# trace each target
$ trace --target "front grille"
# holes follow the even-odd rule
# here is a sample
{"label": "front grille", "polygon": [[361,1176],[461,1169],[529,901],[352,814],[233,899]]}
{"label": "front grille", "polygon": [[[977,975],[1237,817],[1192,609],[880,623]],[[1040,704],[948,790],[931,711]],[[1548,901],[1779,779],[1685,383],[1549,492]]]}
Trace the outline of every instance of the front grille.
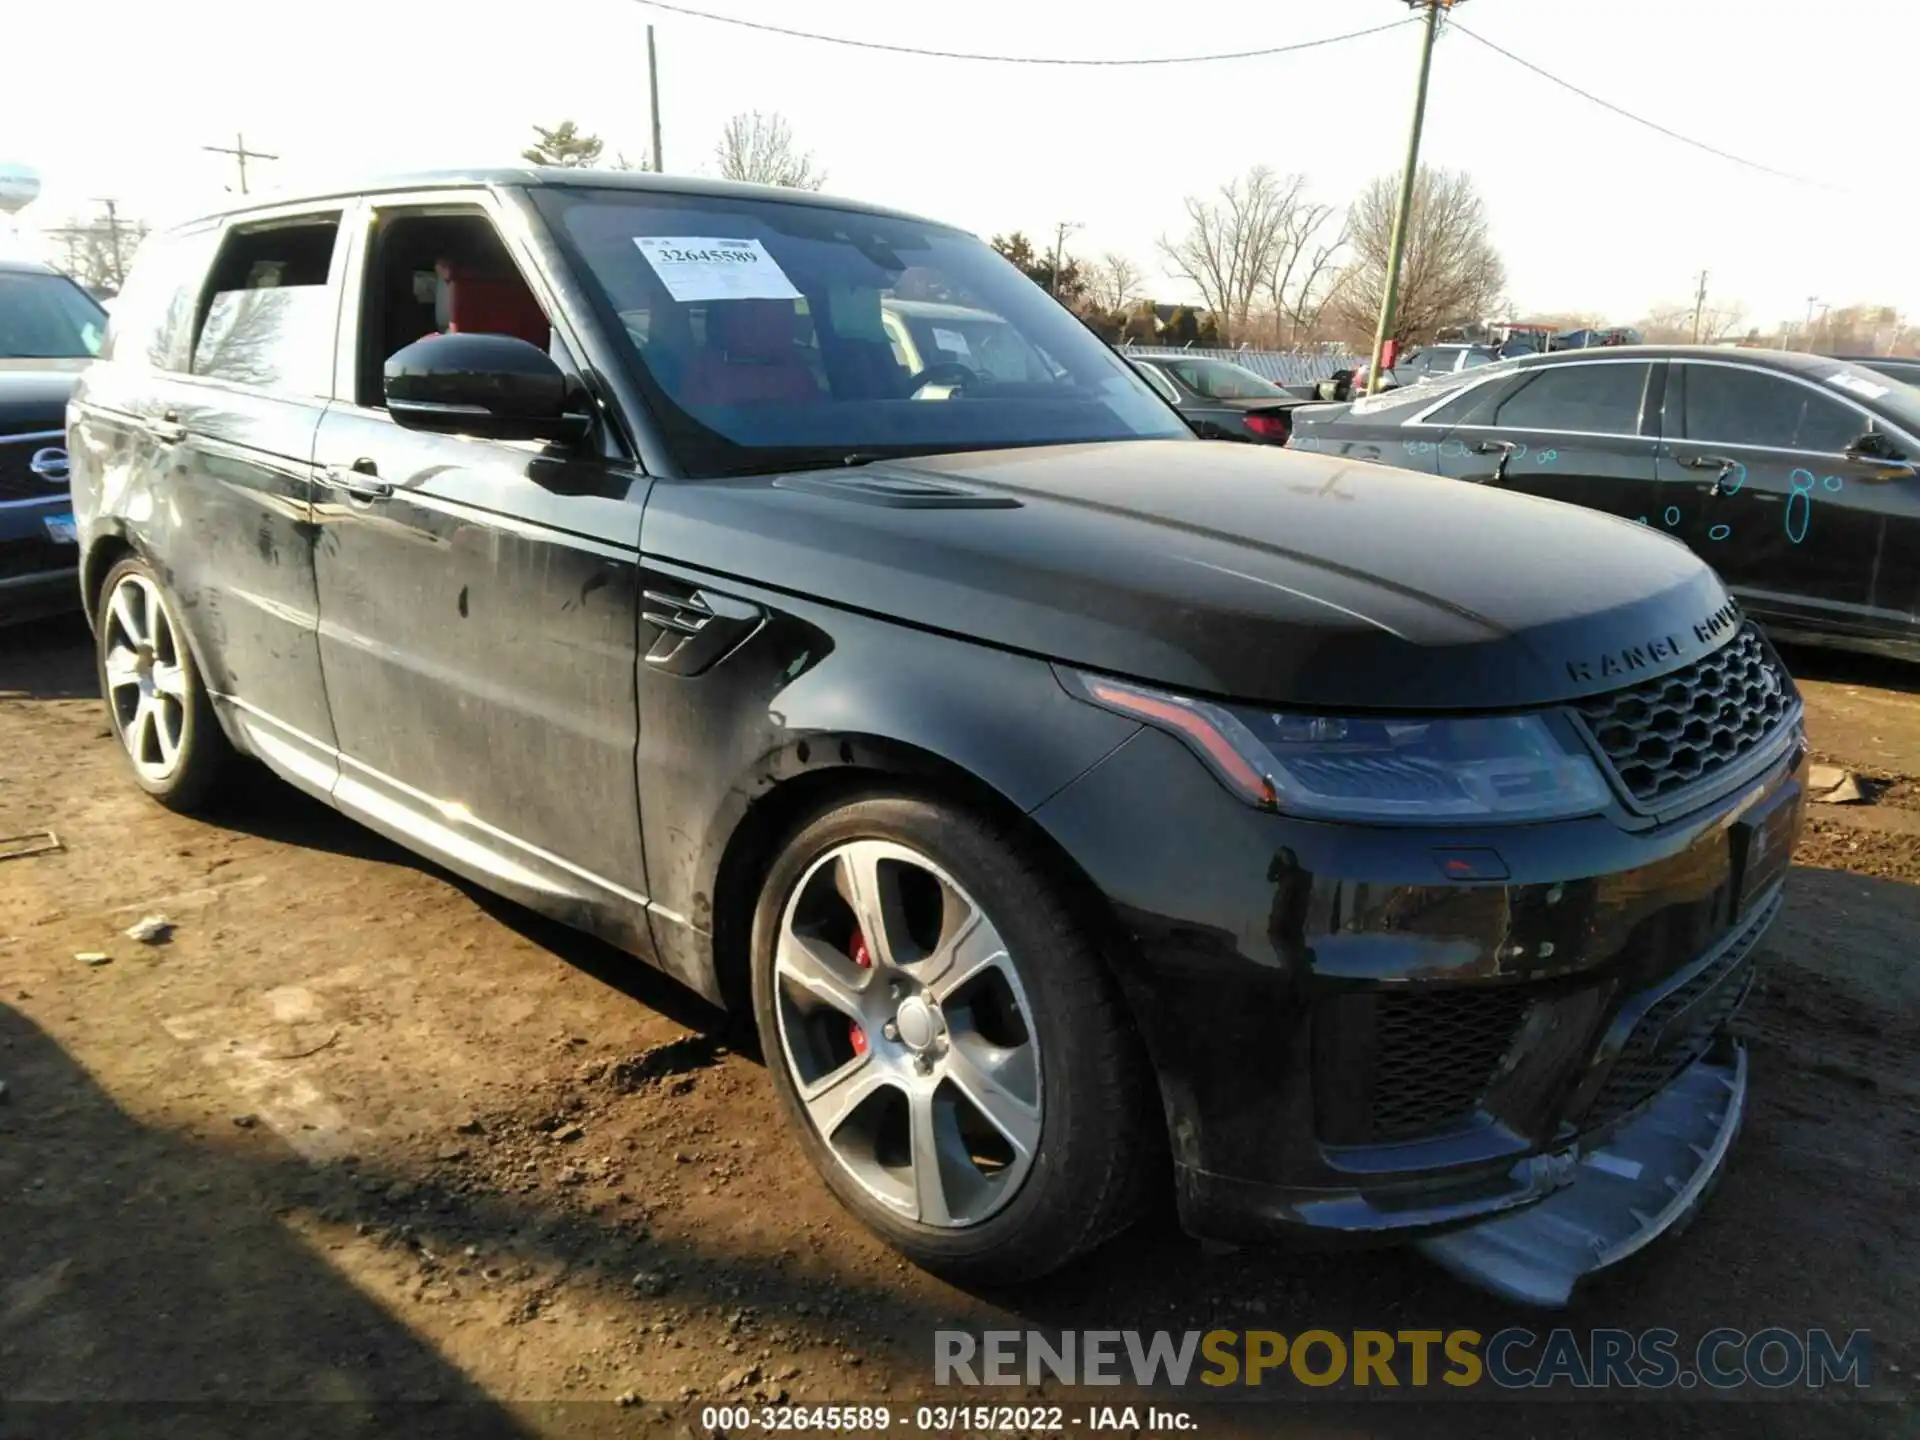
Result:
{"label": "front grille", "polygon": [[40,430],[28,435],[0,435],[0,501],[39,500],[59,497],[67,491],[65,481],[50,483],[31,472],[30,463],[34,454],[45,448],[65,449],[65,437],[55,429],[43,426]]}
{"label": "front grille", "polygon": [[[1620,1118],[1662,1089],[1705,1053],[1717,1032],[1730,1021],[1743,1002],[1752,982],[1755,952],[1781,902],[1777,895],[1731,945],[1650,1006],[1630,1032],[1581,1126],[1586,1130],[1598,1129]],[[1685,1033],[1675,1038],[1670,1047],[1656,1055],[1652,1047],[1670,1022],[1725,978],[1726,983],[1712,1001],[1689,1019]]]}
{"label": "front grille", "polygon": [[1655,803],[1690,789],[1764,744],[1786,721],[1794,705],[1791,681],[1750,622],[1719,650],[1683,670],[1654,681],[1578,703],[1578,709],[1627,790],[1641,803]]}
{"label": "front grille", "polygon": [[1464,989],[1426,993],[1384,993],[1375,998],[1375,1076],[1370,1109],[1371,1140],[1382,1143],[1434,1132],[1473,1113],[1511,1047],[1530,1000],[1517,987],[1491,990]]}

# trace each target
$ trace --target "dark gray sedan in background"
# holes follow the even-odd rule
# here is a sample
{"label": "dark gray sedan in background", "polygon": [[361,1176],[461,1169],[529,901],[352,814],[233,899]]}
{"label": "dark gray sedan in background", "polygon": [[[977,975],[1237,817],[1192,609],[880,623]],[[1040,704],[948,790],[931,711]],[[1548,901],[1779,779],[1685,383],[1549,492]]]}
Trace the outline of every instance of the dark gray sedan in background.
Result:
{"label": "dark gray sedan in background", "polygon": [[1777,636],[1920,659],[1920,481],[1920,390],[1855,362],[1800,353],[1684,346],[1607,348],[1522,357],[1346,404],[1305,406],[1294,412],[1293,448],[1343,455],[1605,511],[1681,540],[1714,566],[1747,611]]}
{"label": "dark gray sedan in background", "polygon": [[1239,365],[1213,358],[1181,355],[1128,355],[1135,368],[1201,438],[1237,440],[1284,445],[1291,431],[1290,412],[1305,399]]}

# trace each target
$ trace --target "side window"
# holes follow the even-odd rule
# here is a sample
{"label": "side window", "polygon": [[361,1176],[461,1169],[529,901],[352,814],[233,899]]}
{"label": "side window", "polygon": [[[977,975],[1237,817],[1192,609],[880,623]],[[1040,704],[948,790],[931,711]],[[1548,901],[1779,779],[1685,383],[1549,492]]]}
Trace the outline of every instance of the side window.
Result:
{"label": "side window", "polygon": [[[516,336],[559,358],[550,320],[485,212],[477,207],[453,205],[424,209],[399,209],[380,211],[372,233],[359,314],[355,400],[368,408],[384,408],[383,380],[385,359],[404,347],[436,333],[486,333]],[[637,322],[650,343],[656,336],[658,316],[645,307],[622,317],[631,334]]]}
{"label": "side window", "polygon": [[1731,366],[1693,364],[1685,367],[1685,435],[1691,439],[1730,444],[1837,453],[1867,430],[1868,422],[1844,404],[1782,377]]}
{"label": "side window", "polygon": [[327,283],[340,227],[338,213],[230,229],[222,243],[200,307],[200,321],[192,352],[192,374],[296,395],[325,395],[331,392],[336,296]]}
{"label": "side window", "polygon": [[184,372],[188,368],[189,344],[197,303],[217,237],[217,229],[208,226],[197,230],[164,232],[150,236],[138,250],[125,286],[113,304],[101,357],[127,366]]}
{"label": "side window", "polygon": [[1503,396],[1511,393],[1516,382],[1513,376],[1467,387],[1463,391],[1426,416],[1426,423],[1444,426],[1489,424],[1491,416]]}
{"label": "side window", "polygon": [[1638,432],[1641,403],[1650,368],[1647,364],[1602,363],[1548,367],[1497,407],[1493,422],[1498,427],[1631,435]]}

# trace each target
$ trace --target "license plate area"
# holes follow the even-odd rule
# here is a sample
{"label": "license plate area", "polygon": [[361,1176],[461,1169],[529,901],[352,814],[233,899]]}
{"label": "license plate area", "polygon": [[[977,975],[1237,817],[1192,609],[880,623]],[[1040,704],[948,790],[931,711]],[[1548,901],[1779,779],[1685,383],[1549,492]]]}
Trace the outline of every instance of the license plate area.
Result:
{"label": "license plate area", "polygon": [[1801,791],[1798,780],[1790,781],[1758,809],[1736,822],[1730,833],[1732,871],[1735,879],[1733,921],[1748,915],[1754,904],[1782,879],[1790,865]]}

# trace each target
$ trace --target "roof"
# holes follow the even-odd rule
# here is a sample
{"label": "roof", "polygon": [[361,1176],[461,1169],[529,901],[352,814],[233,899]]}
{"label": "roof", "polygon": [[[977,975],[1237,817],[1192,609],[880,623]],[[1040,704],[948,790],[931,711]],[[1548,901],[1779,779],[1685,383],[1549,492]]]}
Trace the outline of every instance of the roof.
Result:
{"label": "roof", "polygon": [[305,203],[383,193],[477,187],[537,188],[546,186],[658,192],[669,194],[751,199],[863,213],[930,224],[944,224],[908,212],[804,190],[641,171],[557,167],[519,166],[437,170],[342,177],[338,183],[277,191],[259,191],[233,203],[181,222],[188,224]]}
{"label": "roof", "polygon": [[[1509,362],[1528,368],[1622,358],[1669,359],[1710,358],[1725,361],[1727,350],[1713,345],[1661,344],[1592,347],[1518,356]],[[1756,361],[1801,373],[1812,372],[1836,363],[1835,357],[1808,354],[1804,352],[1741,348],[1738,353],[1742,361]]]}
{"label": "roof", "polygon": [[60,273],[51,266],[38,261],[22,258],[0,257],[0,273],[56,274]]}

